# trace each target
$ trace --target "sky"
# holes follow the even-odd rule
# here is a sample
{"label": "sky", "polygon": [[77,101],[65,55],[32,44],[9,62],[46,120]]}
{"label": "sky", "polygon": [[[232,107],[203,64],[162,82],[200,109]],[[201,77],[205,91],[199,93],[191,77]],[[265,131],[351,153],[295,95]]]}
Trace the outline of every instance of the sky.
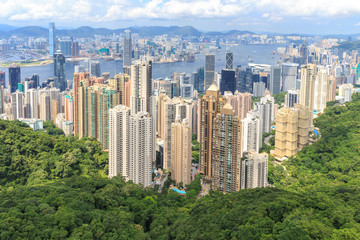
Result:
{"label": "sky", "polygon": [[55,22],[58,28],[73,28],[81,26],[104,27],[113,29],[134,26],[192,26],[202,31],[211,31],[244,30],[259,32],[320,34],[347,34],[360,32],[360,3],[356,0],[0,0],[0,24],[7,24],[17,26],[25,26],[34,25],[47,27],[49,22]]}

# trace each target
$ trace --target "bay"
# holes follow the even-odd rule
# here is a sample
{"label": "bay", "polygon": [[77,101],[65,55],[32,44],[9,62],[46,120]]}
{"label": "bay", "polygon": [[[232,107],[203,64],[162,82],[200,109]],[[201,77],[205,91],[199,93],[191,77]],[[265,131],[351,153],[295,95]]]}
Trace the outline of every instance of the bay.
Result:
{"label": "bay", "polygon": [[[275,65],[281,60],[280,56],[272,53],[279,47],[283,47],[283,45],[277,45],[240,45],[229,47],[228,50],[233,53],[234,59],[234,67],[239,66],[245,67],[248,65],[250,58],[253,63]],[[195,72],[197,68],[205,65],[205,54],[195,54],[196,60],[193,62],[153,63],[153,79],[165,78],[167,77],[171,78],[174,72],[183,72],[190,73]],[[40,84],[47,79],[53,77],[54,67],[53,63],[48,65],[44,66],[22,67],[21,70],[21,79],[23,80],[28,77],[30,77],[34,74],[38,74],[40,78]],[[97,59],[100,63],[101,72],[109,72],[111,77],[118,73],[122,73],[122,62],[106,61],[103,59]],[[226,54],[225,46],[222,46],[222,49],[210,53],[215,55],[215,70],[219,71],[225,67],[225,52]],[[66,79],[72,79],[74,72],[74,65],[83,64],[82,60],[79,62],[67,62],[65,68]],[[6,72],[6,79],[8,82],[8,69],[6,68],[0,67],[1,70]]]}

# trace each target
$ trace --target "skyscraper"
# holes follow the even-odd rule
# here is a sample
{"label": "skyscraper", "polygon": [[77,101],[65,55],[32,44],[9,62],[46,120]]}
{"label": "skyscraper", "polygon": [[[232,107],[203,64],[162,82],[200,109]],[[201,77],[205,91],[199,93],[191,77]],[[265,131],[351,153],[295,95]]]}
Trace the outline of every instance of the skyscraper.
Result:
{"label": "skyscraper", "polygon": [[241,159],[241,189],[246,189],[264,187],[268,186],[267,178],[268,180],[268,155],[265,153],[258,153],[254,151],[250,151],[245,154],[243,161]]}
{"label": "skyscraper", "polygon": [[91,76],[101,77],[100,62],[98,61],[91,61],[90,68],[90,72]]}
{"label": "skyscraper", "polygon": [[287,94],[285,96],[285,106],[291,108],[292,106],[293,108],[296,103],[299,103],[300,95],[300,91],[298,90],[289,90]]}
{"label": "skyscraper", "polygon": [[215,55],[211,54],[207,54],[205,57],[205,74],[204,87],[205,91],[214,83],[215,77]]}
{"label": "skyscraper", "polygon": [[292,89],[296,89],[296,84],[298,76],[298,69],[299,65],[295,63],[283,63],[282,66],[282,92],[286,92]]}
{"label": "skyscraper", "polygon": [[123,105],[125,105],[125,83],[130,82],[130,76],[126,74],[118,74],[114,76],[114,78],[109,80],[109,85],[110,85],[116,89],[118,96],[118,104]]}
{"label": "skyscraper", "polygon": [[191,183],[191,158],[192,150],[191,152],[192,146],[192,134],[191,129],[188,125],[187,120],[181,121],[178,117],[175,122],[171,124],[171,133],[172,131],[171,138],[171,177],[178,183],[182,182],[185,186]]}
{"label": "skyscraper", "polygon": [[224,193],[229,193],[240,190],[240,172],[241,150],[241,124],[238,118],[234,114],[232,107],[229,103],[226,103],[219,113],[215,116],[213,123],[212,154],[212,159],[211,163],[212,169],[212,181],[213,187]]}
{"label": "skyscraper", "polygon": [[64,92],[66,88],[65,69],[65,58],[63,54],[62,54],[60,50],[57,50],[55,54],[54,55],[54,76],[56,77],[55,86],[55,87],[60,89],[61,93],[63,90]]}
{"label": "skyscraper", "polygon": [[61,53],[66,57],[72,57],[72,48],[71,50],[72,45],[72,41],[68,39],[64,39],[66,40],[60,40],[59,42]]}
{"label": "skyscraper", "polygon": [[224,68],[229,69],[231,69],[232,71],[233,67],[233,53],[231,52],[227,52],[226,55],[226,67]]}
{"label": "skyscraper", "polygon": [[11,93],[15,92],[18,88],[18,83],[22,82],[21,81],[21,77],[20,68],[18,64],[14,63],[10,65],[9,70],[9,83],[10,93]]}
{"label": "skyscraper", "polygon": [[148,113],[143,112],[139,112],[130,116],[129,121],[129,175],[129,180],[131,180],[137,184],[141,183],[145,187],[150,186],[152,182],[152,163],[154,159],[154,136],[153,123],[152,119]]}
{"label": "skyscraper", "polygon": [[269,89],[272,94],[276,94],[280,93],[281,77],[281,69],[280,67],[276,67],[272,66],[271,68],[270,77],[270,87]]}
{"label": "skyscraper", "polygon": [[252,102],[251,94],[249,93],[240,93],[237,91],[233,94],[235,95],[227,95],[226,98],[233,108],[235,112],[235,116],[239,117],[240,121],[241,120],[246,117],[247,113],[251,110]]}
{"label": "skyscraper", "polygon": [[200,100],[200,110],[199,115],[200,119],[200,135],[199,139],[200,141],[200,145],[199,172],[205,175],[206,178],[211,178],[212,155],[213,133],[213,120],[221,110],[226,103],[226,99],[222,97],[219,88],[213,84],[207,89],[206,94]]}
{"label": "skyscraper", "polygon": [[80,53],[79,43],[77,42],[72,42],[71,49],[71,54],[72,58],[74,58],[79,57]]}
{"label": "skyscraper", "polygon": [[4,86],[5,87],[6,80],[5,79],[5,71],[1,71],[0,69],[0,86]]}
{"label": "skyscraper", "polygon": [[124,42],[123,59],[123,65],[127,66],[131,66],[132,54],[132,43],[131,34],[130,30],[125,30],[124,37]]}
{"label": "skyscraper", "polygon": [[317,69],[317,66],[314,64],[310,64],[302,66],[301,71],[301,78],[300,97],[300,101],[299,101],[301,105],[309,107],[310,115],[310,125],[312,125],[314,106],[315,81]]}
{"label": "skyscraper", "polygon": [[22,93],[17,90],[11,94],[12,113],[12,114],[15,120],[16,119],[23,118],[24,116],[23,106],[24,102],[24,94]]}
{"label": "skyscraper", "polygon": [[50,104],[51,104],[50,100],[50,96],[48,94],[44,93],[40,95],[40,119],[44,121],[48,121],[51,120],[51,109]]}
{"label": "skyscraper", "polygon": [[276,117],[275,140],[275,156],[280,158],[293,156],[298,151],[308,144],[308,140],[310,123],[310,114],[309,107],[297,104],[292,108],[287,108],[287,107],[280,109]]}
{"label": "skyscraper", "polygon": [[116,176],[123,176],[126,180],[130,180],[137,184],[141,184],[145,187],[151,185],[152,179],[152,163],[154,154],[152,120],[148,113],[140,112],[134,115],[130,115],[130,110],[127,106],[119,105],[109,111],[109,178]]}
{"label": "skyscraper", "polygon": [[[194,87],[199,93],[203,93],[207,90],[204,90],[204,84],[205,78],[204,67],[200,67],[197,69],[198,79],[198,85],[196,85],[195,81],[194,83]],[[198,88],[195,87],[198,86]]]}
{"label": "skyscraper", "polygon": [[329,89],[329,84],[328,75],[325,67],[321,66],[318,69],[317,74],[315,79],[314,94],[314,109],[318,110],[322,112],[323,112],[326,107],[327,100],[327,96]]}
{"label": "skyscraper", "polygon": [[130,98],[130,108],[133,114],[134,114],[140,111],[151,113],[152,93],[152,61],[136,61],[131,67],[131,75]]}
{"label": "skyscraper", "polygon": [[49,24],[49,56],[51,59],[54,55],[56,50],[56,38],[55,27],[55,23],[51,22]]}
{"label": "skyscraper", "polygon": [[225,91],[229,91],[233,93],[236,91],[237,87],[237,85],[235,75],[235,71],[233,70],[228,69],[225,69],[221,70],[221,75],[220,90],[223,95]]}
{"label": "skyscraper", "polygon": [[0,85],[0,114],[4,113],[4,86],[2,85]]}
{"label": "skyscraper", "polygon": [[119,105],[109,110],[109,178],[116,176],[121,176],[127,178],[129,177],[129,126],[130,110],[127,106]]}
{"label": "skyscraper", "polygon": [[253,85],[253,96],[258,97],[263,97],[265,93],[265,83],[263,82],[254,82]]}
{"label": "skyscraper", "polygon": [[172,134],[171,129],[172,131],[172,125],[175,121],[176,115],[176,106],[174,102],[170,101],[165,101],[163,104],[163,119],[159,120],[162,125],[163,123],[163,133],[164,147],[163,168],[171,170],[171,162],[172,164],[171,155],[171,144]]}
{"label": "skyscraper", "polygon": [[258,153],[261,147],[262,143],[262,120],[260,115],[254,112],[247,112],[247,117],[242,120],[241,121],[242,130],[241,131],[241,155],[243,156],[244,153],[253,150]]}
{"label": "skyscraper", "polygon": [[335,101],[336,91],[336,78],[332,75],[330,75],[329,77],[328,75],[329,85],[327,97],[327,101],[329,102],[330,101]]}

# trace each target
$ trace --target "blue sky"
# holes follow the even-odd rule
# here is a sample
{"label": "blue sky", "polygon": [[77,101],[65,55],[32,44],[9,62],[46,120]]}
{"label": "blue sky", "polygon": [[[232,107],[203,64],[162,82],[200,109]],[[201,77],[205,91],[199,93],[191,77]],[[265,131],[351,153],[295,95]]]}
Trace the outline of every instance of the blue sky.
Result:
{"label": "blue sky", "polygon": [[76,27],[84,25],[96,27],[121,28],[122,27],[155,25],[166,26],[177,25],[181,26],[190,25],[204,31],[222,31],[235,29],[262,32],[297,33],[321,34],[344,33],[360,33],[360,4],[355,0],[0,0],[1,9],[0,14],[0,23],[21,26],[34,25],[47,26],[47,22],[54,21],[58,27]]}

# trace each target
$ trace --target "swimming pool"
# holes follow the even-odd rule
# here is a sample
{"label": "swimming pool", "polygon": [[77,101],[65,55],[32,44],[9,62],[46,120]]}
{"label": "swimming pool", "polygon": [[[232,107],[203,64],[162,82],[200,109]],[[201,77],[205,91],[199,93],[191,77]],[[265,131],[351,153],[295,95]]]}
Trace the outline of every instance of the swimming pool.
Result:
{"label": "swimming pool", "polygon": [[171,189],[174,191],[175,191],[180,194],[186,194],[186,193],[183,189],[182,191],[176,188]]}
{"label": "swimming pool", "polygon": [[315,129],[314,130],[314,134],[317,135],[320,133]]}

